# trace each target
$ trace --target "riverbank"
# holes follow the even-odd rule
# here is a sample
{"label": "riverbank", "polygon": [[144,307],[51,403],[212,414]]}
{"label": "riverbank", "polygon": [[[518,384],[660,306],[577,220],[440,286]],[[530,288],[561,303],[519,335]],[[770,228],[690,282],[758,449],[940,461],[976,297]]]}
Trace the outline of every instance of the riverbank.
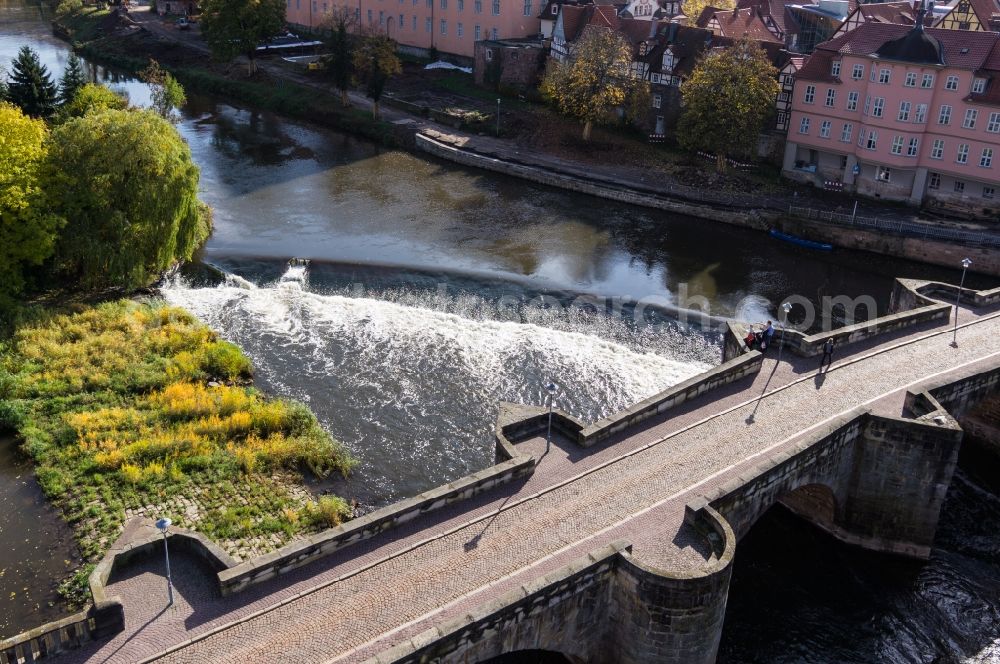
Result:
{"label": "riverbank", "polygon": [[62,592],[75,605],[89,600],[86,577],[132,516],[169,517],[178,526],[205,533],[237,561],[277,549],[293,539],[335,526],[351,517],[352,509],[344,499],[325,496],[315,501],[303,483],[300,467],[322,477],[331,472],[347,473],[355,462],[342,446],[321,429],[313,413],[304,405],[266,396],[250,384],[251,362],[236,346],[223,341],[187,312],[158,300],[120,301],[73,308],[67,313],[43,312],[24,325],[0,349],[0,430],[16,431],[23,451],[33,459],[36,476],[48,500],[59,509],[73,529],[84,562],[63,585]]}
{"label": "riverbank", "polygon": [[[577,157],[544,153],[515,140],[494,138],[441,125],[433,113],[412,114],[387,97],[382,121],[374,121],[367,112],[371,102],[353,91],[350,95],[352,107],[346,110],[328,87],[315,78],[263,61],[258,76],[251,80],[246,79],[242,67],[205,66],[206,46],[190,34],[174,34],[155,17],[133,14],[140,22],[122,16],[115,25],[102,18],[104,36],[81,45],[75,35],[93,35],[90,26],[56,29],[88,58],[133,73],[145,67],[149,57],[165,63],[189,89],[221,94],[255,106],[371,139],[385,146],[422,151],[453,162],[605,198],[763,231],[773,228],[848,249],[855,249],[952,268],[964,257],[972,258],[974,272],[1000,277],[1000,256],[995,248],[965,241],[970,229],[993,236],[995,231],[978,223],[915,219],[910,209],[861,203],[860,216],[876,216],[880,226],[912,222],[945,236],[934,238],[919,233],[897,234],[853,225],[847,226],[790,216],[791,206],[823,211],[854,204],[849,198],[792,185],[750,187],[750,179],[734,191],[729,180],[705,171],[702,183],[688,185],[677,182],[658,170],[641,166],[595,164]],[[432,146],[433,141],[447,144],[444,148]]]}

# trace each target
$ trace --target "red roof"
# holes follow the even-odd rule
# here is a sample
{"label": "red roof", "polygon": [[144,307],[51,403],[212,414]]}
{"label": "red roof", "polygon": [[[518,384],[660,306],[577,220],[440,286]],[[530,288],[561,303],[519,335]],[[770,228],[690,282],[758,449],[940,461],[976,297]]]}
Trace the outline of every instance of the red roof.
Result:
{"label": "red roof", "polygon": [[[945,65],[974,71],[982,68],[991,54],[1000,36],[996,33],[962,31],[928,28],[924,32],[941,42]],[[822,52],[869,56],[875,54],[885,43],[902,37],[912,30],[912,26],[880,23],[864,23],[854,30],[816,46],[816,53]],[[809,68],[808,61],[805,69]]]}
{"label": "red roof", "polygon": [[739,39],[746,35],[755,41],[784,43],[769,30],[756,10],[748,8],[728,11],[715,11],[714,18],[718,24],[718,28],[721,35],[732,39]]}

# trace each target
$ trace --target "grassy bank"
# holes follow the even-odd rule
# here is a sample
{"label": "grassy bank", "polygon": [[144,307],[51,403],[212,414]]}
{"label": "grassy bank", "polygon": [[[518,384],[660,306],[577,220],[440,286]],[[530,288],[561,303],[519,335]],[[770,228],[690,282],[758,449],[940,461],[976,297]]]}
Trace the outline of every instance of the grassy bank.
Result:
{"label": "grassy bank", "polygon": [[125,520],[133,515],[168,516],[178,525],[205,533],[239,559],[276,549],[293,538],[335,525],[350,517],[350,506],[341,498],[327,497],[315,502],[302,484],[301,471],[347,473],[354,462],[343,447],[322,430],[308,407],[287,400],[268,398],[249,384],[251,364],[244,354],[182,310],[157,301],[120,301],[77,308],[70,313],[42,314],[23,324],[0,347],[0,427],[17,431],[24,450],[34,461],[38,479],[45,493],[73,527],[84,558],[93,564],[116,538]]}

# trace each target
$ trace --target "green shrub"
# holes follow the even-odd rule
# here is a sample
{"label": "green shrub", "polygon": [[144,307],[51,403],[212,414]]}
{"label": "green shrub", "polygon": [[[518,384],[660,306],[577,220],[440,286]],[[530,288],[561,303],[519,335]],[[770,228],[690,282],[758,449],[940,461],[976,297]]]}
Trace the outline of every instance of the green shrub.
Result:
{"label": "green shrub", "polygon": [[204,345],[200,352],[199,362],[203,371],[210,377],[231,381],[243,378],[247,378],[251,375],[252,369],[250,361],[237,346],[225,341],[216,341]]}

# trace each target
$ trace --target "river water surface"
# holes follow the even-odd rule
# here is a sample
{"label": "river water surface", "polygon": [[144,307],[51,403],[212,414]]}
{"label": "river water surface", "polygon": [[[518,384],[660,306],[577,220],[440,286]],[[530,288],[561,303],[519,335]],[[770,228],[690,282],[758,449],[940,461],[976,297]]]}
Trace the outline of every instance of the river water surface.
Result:
{"label": "river water surface", "polygon": [[[355,475],[330,487],[372,509],[491,464],[493,451],[490,435],[500,401],[542,404],[544,383],[558,382],[557,406],[592,421],[706,369],[720,360],[719,335],[711,326],[685,325],[676,313],[695,306],[716,316],[760,320],[774,316],[774,304],[795,293],[816,304],[825,296],[872,296],[882,312],[895,275],[955,279],[954,272],[853,252],[814,253],[774,242],[762,234],[575,195],[413,156],[204,96],[192,95],[177,122],[201,170],[201,196],[215,209],[215,231],[197,262],[169,280],[162,289],[167,300],[186,307],[252,356],[262,388],[309,403],[325,428],[351,449],[361,462]],[[988,644],[993,626],[975,627],[976,639],[958,639],[949,623],[942,628],[952,638],[915,642],[909,632],[929,633],[932,616],[903,601],[888,608],[883,623],[865,622],[880,591],[851,597],[858,610],[817,609],[820,595],[870,573],[900,597],[913,597],[920,591],[910,567],[893,560],[880,566],[861,556],[822,557],[838,546],[825,542],[802,548],[818,537],[810,528],[778,516],[766,517],[740,550],[720,661],[962,661],[969,643]],[[26,557],[49,560],[36,581],[0,575],[0,611],[10,632],[54,616],[42,598],[63,560],[73,558],[65,535],[39,534],[30,526],[45,510],[38,501],[17,511],[5,529],[21,534],[46,552],[0,549],[0,565],[24,570]],[[7,64],[24,42],[36,48],[51,71],[62,72],[67,47],[53,38],[37,10],[13,0],[0,0],[0,64]],[[789,566],[769,576],[761,571],[787,547],[769,548],[774,532],[832,570],[815,592],[795,593],[808,573]],[[977,491],[996,502],[994,487],[964,474],[948,500],[953,514],[968,511]],[[145,86],[94,68],[92,72],[126,93],[136,105],[149,101]],[[963,537],[979,537],[1000,525],[995,509],[980,521],[960,520]],[[864,629],[891,645],[865,656],[846,635]],[[971,578],[1000,580],[996,559],[986,559]],[[27,585],[35,589],[39,611],[9,593]],[[996,593],[972,589],[966,595],[995,611]],[[290,258],[311,259],[308,268],[287,266]],[[929,581],[942,594],[954,587]],[[941,569],[936,558],[921,570]]]}

